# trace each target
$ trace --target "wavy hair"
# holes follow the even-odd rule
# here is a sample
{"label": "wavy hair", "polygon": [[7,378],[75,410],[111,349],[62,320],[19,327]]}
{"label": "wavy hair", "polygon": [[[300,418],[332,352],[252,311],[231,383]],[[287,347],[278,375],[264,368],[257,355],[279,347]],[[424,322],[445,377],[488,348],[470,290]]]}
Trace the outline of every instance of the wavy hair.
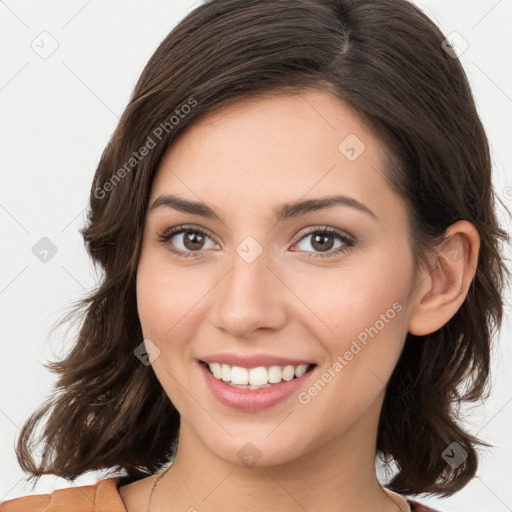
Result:
{"label": "wavy hair", "polygon": [[[492,339],[502,322],[504,281],[510,275],[502,259],[500,244],[510,238],[497,222],[488,142],[462,64],[447,47],[443,33],[421,10],[405,0],[208,0],[188,14],[163,40],[144,68],[121,119],[102,154],[92,183],[87,224],[81,231],[90,256],[103,275],[96,289],[78,303],[71,317],[81,326],[75,342],[64,358],[44,365],[59,376],[52,396],[25,421],[15,451],[22,469],[36,479],[46,473],[73,480],[84,472],[109,468],[124,470],[123,485],[159,471],[175,454],[180,418],[149,365],[142,364],[133,354],[143,339],[137,311],[135,281],[145,215],[153,179],[164,152],[188,125],[222,107],[262,93],[299,93],[309,87],[330,92],[353,109],[379,139],[386,153],[385,170],[390,186],[406,201],[410,222],[410,242],[417,270],[453,222],[464,219],[476,226],[481,239],[478,267],[463,305],[442,328],[426,336],[407,335],[404,349],[388,384],[378,429],[377,450],[383,461],[394,462],[397,471],[386,487],[400,493],[450,495],[462,488],[477,473],[477,446],[487,444],[463,430],[457,413],[462,404],[487,397]],[[32,444],[36,426],[47,416],[40,439],[51,449],[52,459],[36,462]],[[441,456],[450,443],[457,442],[469,455],[458,468],[451,468]]]}

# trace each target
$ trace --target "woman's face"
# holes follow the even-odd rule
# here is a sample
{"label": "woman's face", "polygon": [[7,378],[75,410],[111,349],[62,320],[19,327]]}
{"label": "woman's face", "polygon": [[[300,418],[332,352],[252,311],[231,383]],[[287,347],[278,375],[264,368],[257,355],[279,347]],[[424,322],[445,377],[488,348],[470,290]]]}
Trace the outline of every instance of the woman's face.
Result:
{"label": "woman's face", "polygon": [[[181,435],[188,434],[216,457],[238,464],[258,459],[260,465],[284,463],[320,449],[373,443],[385,388],[400,355],[408,329],[414,291],[412,257],[408,239],[408,216],[404,205],[383,178],[383,150],[362,123],[344,104],[326,92],[310,90],[299,95],[261,96],[226,107],[191,125],[165,154],[153,184],[144,231],[142,251],[137,274],[137,296],[140,319],[155,374],[181,416]],[[279,382],[259,390],[235,388],[222,379],[267,383],[269,374]],[[316,365],[297,379],[288,380],[299,363]],[[220,363],[212,367],[220,378],[214,377],[201,361]],[[168,233],[184,225],[184,232]]]}

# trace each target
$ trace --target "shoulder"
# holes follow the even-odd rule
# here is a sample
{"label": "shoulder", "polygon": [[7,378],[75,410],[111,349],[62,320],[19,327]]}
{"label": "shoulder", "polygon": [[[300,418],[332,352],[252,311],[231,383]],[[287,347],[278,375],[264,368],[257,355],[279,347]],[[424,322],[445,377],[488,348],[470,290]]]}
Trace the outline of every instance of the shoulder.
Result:
{"label": "shoulder", "polygon": [[57,512],[65,510],[67,512],[95,512],[98,510],[107,510],[110,512],[127,512],[118,490],[119,477],[112,477],[98,481],[96,484],[80,486],[76,486],[68,488],[55,490],[50,494],[44,494],[25,496],[12,499],[0,503],[0,512]]}

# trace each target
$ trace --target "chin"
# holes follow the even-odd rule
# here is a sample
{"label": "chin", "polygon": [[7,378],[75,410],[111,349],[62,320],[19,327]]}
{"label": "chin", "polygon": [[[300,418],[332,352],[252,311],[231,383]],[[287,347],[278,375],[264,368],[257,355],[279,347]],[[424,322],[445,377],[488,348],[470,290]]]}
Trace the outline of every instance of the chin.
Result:
{"label": "chin", "polygon": [[[300,439],[290,435],[290,431],[274,435],[272,431],[276,426],[262,428],[261,425],[250,425],[244,432],[240,431],[235,433],[228,428],[233,437],[223,431],[223,435],[214,439],[203,440],[204,444],[212,454],[230,464],[245,466],[249,468],[256,467],[269,467],[292,462],[303,454],[306,440]],[[297,447],[301,447],[300,452]]]}

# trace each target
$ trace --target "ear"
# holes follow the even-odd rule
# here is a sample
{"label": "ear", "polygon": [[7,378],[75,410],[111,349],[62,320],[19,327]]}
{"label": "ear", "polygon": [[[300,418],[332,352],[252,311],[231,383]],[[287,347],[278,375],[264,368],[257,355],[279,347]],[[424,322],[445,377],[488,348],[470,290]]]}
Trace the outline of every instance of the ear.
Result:
{"label": "ear", "polygon": [[431,259],[431,269],[425,269],[420,278],[414,296],[408,330],[411,334],[419,336],[429,334],[443,327],[456,313],[464,301],[476,272],[480,242],[480,237],[474,225],[467,221],[461,220],[450,226],[445,232],[446,240],[434,249],[434,255]]}

